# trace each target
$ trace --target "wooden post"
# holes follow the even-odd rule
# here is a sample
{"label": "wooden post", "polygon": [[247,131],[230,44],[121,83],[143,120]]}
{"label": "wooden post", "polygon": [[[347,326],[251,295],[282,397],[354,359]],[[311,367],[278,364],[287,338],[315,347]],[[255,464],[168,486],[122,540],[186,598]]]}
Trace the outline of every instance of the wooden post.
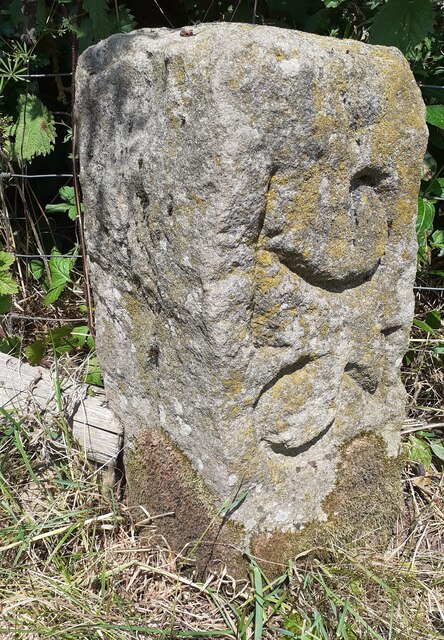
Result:
{"label": "wooden post", "polygon": [[[60,382],[61,392],[60,396],[64,415],[72,429],[73,436],[85,450],[88,458],[100,464],[108,464],[114,462],[122,446],[122,428],[108,407],[105,392],[100,388],[87,385],[81,385],[69,378],[61,377]],[[0,406],[5,410],[21,410],[32,407],[42,412],[57,415],[59,411],[56,395],[56,377],[54,373],[40,366],[32,366],[12,356],[0,353]]]}

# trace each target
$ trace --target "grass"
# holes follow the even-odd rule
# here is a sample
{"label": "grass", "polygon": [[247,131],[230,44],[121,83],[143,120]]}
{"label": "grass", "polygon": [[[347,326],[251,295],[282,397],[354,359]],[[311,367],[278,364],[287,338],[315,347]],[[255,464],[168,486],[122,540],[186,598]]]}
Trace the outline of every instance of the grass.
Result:
{"label": "grass", "polygon": [[291,638],[300,640],[413,639],[443,638],[444,632],[444,497],[442,477],[432,466],[426,475],[414,475],[414,465],[407,466],[404,479],[405,493],[404,507],[389,549],[382,557],[363,549],[360,554],[334,545],[318,551],[317,559],[303,556],[282,571],[278,578],[271,582],[250,557],[250,575],[237,583],[222,567],[203,584],[179,568],[184,563],[156,533],[155,522],[147,513],[142,518],[119,500],[118,487],[112,490],[102,482],[100,471],[90,464],[72,442],[63,417],[49,418],[31,410],[25,415],[2,411],[0,434],[0,629],[2,638],[112,639],[143,638],[222,638],[244,640]]}
{"label": "grass", "polygon": [[[410,417],[404,428],[408,460],[405,467],[403,507],[389,547],[382,556],[368,549],[343,548],[333,541],[329,548],[318,549],[316,556],[302,556],[282,569],[278,578],[270,580],[251,556],[249,573],[243,581],[235,581],[222,566],[203,583],[198,581],[190,568],[190,555],[175,555],[155,530],[158,515],[127,508],[119,486],[110,487],[100,469],[88,462],[72,438],[62,413],[57,417],[39,413],[33,406],[21,412],[0,410],[0,636],[6,640],[43,638],[96,640],[158,638],[221,638],[233,640],[267,640],[283,638],[298,640],[430,640],[444,637],[444,484],[441,460],[431,450],[442,439],[444,423],[442,357],[435,345],[443,343],[444,329],[439,325],[429,334],[417,326],[412,335],[411,361],[404,374],[409,396]],[[419,293],[417,317],[426,322],[430,309],[442,311],[437,302]],[[58,361],[62,370],[85,365],[78,358],[66,353]]]}

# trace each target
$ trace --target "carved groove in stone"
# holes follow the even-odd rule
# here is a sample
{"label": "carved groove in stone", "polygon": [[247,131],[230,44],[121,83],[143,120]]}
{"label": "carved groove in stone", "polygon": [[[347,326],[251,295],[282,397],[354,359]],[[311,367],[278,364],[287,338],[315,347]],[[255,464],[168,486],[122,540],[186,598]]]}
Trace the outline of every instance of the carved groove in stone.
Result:
{"label": "carved groove in stone", "polygon": [[316,273],[308,266],[297,260],[293,253],[288,253],[282,250],[278,251],[274,251],[282,264],[290,271],[304,280],[304,281],[313,286],[328,292],[339,293],[359,287],[365,283],[370,281],[376,273],[381,263],[381,259],[378,260],[376,264],[370,271],[359,277],[353,276],[349,276],[340,280],[330,280],[328,275]]}
{"label": "carved groove in stone", "polygon": [[284,366],[268,383],[264,385],[254,403],[252,409],[253,407],[253,411],[257,406],[260,400],[264,394],[272,389],[280,380],[286,376],[294,374],[297,371],[302,369],[309,364],[315,361],[318,357],[310,356],[304,356],[298,360],[294,363]]}
{"label": "carved groove in stone", "polygon": [[261,441],[265,442],[274,453],[279,455],[291,457],[296,457],[308,451],[322,439],[330,430],[333,425],[334,421],[333,419],[322,431],[309,441],[297,447],[289,447],[282,443],[273,442],[265,438]]}

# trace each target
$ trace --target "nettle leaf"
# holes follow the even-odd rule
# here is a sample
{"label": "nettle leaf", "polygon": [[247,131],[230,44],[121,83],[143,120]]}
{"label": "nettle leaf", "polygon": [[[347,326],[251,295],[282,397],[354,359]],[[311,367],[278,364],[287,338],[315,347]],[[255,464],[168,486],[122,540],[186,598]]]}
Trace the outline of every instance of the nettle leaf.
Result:
{"label": "nettle leaf", "polygon": [[11,145],[11,152],[15,160],[29,161],[36,156],[49,154],[54,148],[54,144],[56,139],[56,131],[54,118],[51,113],[35,95],[29,94],[27,96],[23,95],[19,96],[18,105],[19,115],[17,121],[11,128],[11,133],[14,137],[14,141]]}
{"label": "nettle leaf", "polygon": [[22,6],[21,0],[12,0],[10,4],[9,11],[10,18],[14,26],[17,27],[24,22],[25,18],[21,10]]}
{"label": "nettle leaf", "polygon": [[73,256],[68,258],[64,257],[56,250],[53,250],[49,263],[50,275],[51,276],[49,288],[44,300],[45,305],[49,306],[57,300],[66,287],[69,282],[71,282],[71,272],[77,258],[77,246],[70,252]]}
{"label": "nettle leaf", "polygon": [[426,121],[431,124],[441,129],[444,129],[444,105],[430,105],[426,107]]}
{"label": "nettle leaf", "polygon": [[389,0],[381,8],[376,15],[371,26],[369,39],[370,43],[397,47],[404,53],[419,44],[427,35],[433,31],[434,18],[433,7],[431,0]]}

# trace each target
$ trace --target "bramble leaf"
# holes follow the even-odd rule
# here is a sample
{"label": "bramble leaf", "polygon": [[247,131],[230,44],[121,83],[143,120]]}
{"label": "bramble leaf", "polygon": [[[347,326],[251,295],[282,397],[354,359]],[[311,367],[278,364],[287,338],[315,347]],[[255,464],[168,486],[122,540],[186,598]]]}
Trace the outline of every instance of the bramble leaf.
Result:
{"label": "bramble leaf", "polygon": [[[74,188],[72,187],[66,186],[59,189],[59,195],[63,201],[62,203],[46,205],[45,210],[50,213],[67,212],[69,217],[73,221],[75,221],[77,217],[77,208],[76,204]],[[83,213],[84,210],[84,205],[80,203],[80,208]]]}
{"label": "bramble leaf", "polygon": [[0,271],[5,271],[7,270],[11,267],[15,260],[15,258],[13,254],[0,250]]}
{"label": "bramble leaf", "polygon": [[14,281],[10,273],[5,271],[0,271],[0,295],[7,295],[14,294],[18,292],[18,285]]}
{"label": "bramble leaf", "polygon": [[62,257],[57,250],[53,250],[49,263],[49,266],[51,277],[49,289],[44,299],[45,305],[51,305],[59,298],[69,282],[71,282],[71,272],[77,258],[77,246],[69,253],[73,254],[71,258]]}
{"label": "bramble leaf", "polygon": [[28,269],[32,276],[36,281],[41,281],[39,280],[43,277],[44,271],[44,265],[42,260],[36,259],[32,259],[29,263]]}

